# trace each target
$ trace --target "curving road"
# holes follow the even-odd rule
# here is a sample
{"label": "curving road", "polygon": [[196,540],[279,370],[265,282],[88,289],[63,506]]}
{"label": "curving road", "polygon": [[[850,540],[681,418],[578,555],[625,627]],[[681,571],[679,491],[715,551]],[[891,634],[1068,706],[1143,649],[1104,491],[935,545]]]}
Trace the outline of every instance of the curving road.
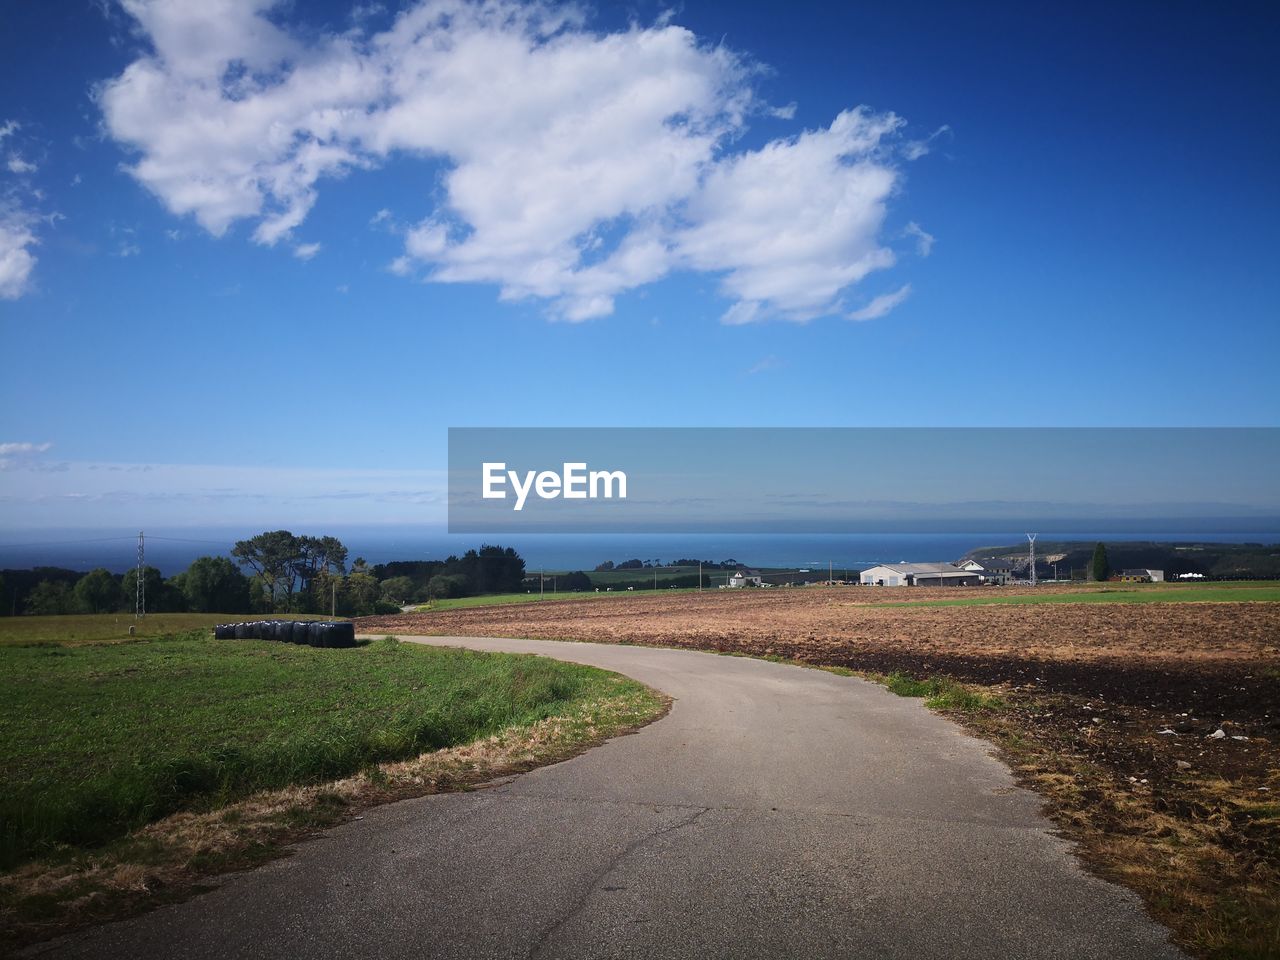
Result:
{"label": "curving road", "polygon": [[432,644],[543,654],[623,672],[677,698],[669,717],[581,756],[479,792],[434,796],[381,807],[300,847],[293,856],[229,880],[205,896],[33,950],[58,957],[293,958],[659,957],[1146,958],[1181,957],[1131,893],[1087,875],[1039,813],[1037,797],[1019,788],[986,746],[920,706],[869,683],[757,660],[654,648],[483,638],[404,638]]}

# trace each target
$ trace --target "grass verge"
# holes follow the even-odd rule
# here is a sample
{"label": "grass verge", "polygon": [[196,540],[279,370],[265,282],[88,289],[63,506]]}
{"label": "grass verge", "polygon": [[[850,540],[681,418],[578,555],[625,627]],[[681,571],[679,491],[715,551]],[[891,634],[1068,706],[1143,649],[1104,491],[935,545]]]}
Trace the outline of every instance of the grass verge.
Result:
{"label": "grass verge", "polygon": [[663,698],[634,681],[596,669],[535,657],[430,648],[384,640],[353,650],[315,650],[249,641],[223,642],[189,636],[178,639],[98,646],[5,648],[4,702],[0,706],[0,765],[5,771],[2,819],[10,868],[0,878],[0,950],[188,896],[212,874],[253,865],[315,829],[336,823],[372,803],[466,787],[572,756],[589,746],[655,719],[667,706]]}
{"label": "grass verge", "polygon": [[[65,645],[134,639],[156,639],[195,630],[209,629],[215,624],[262,618],[251,614],[171,613],[149,614],[140,620],[127,613],[94,614],[0,617],[0,646],[29,646],[42,643]],[[290,614],[287,618],[297,620],[330,619],[319,616]]]}

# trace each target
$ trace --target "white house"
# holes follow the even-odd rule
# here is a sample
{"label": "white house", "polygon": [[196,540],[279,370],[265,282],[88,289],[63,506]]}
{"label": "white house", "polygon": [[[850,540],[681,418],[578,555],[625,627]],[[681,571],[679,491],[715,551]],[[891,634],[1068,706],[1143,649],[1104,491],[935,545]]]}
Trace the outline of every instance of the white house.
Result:
{"label": "white house", "polygon": [[762,587],[762,577],[757,571],[746,569],[739,569],[729,577],[727,586],[731,588]]}
{"label": "white house", "polygon": [[909,563],[884,564],[862,571],[859,578],[863,585],[882,586],[947,586],[976,585],[980,583],[980,576],[977,572],[959,568],[949,562]]}
{"label": "white house", "polygon": [[1163,570],[1159,570],[1143,568],[1123,569],[1120,579],[1127,582],[1163,582],[1165,578]]}
{"label": "white house", "polygon": [[983,582],[999,584],[1004,584],[1015,577],[1015,565],[1013,561],[996,558],[988,558],[982,560],[970,559],[961,564],[959,568],[970,572],[977,573]]}

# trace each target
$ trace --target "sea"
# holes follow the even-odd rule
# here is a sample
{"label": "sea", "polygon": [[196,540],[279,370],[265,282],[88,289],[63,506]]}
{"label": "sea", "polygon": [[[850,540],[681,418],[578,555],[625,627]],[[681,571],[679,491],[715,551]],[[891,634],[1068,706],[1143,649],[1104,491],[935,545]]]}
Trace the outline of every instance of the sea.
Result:
{"label": "sea", "polygon": [[[439,560],[488,543],[515,548],[525,560],[527,570],[590,570],[602,562],[637,559],[665,564],[681,559],[721,562],[729,559],[751,567],[860,569],[880,563],[952,561],[984,546],[1026,544],[1026,537],[1006,531],[950,531],[943,533],[785,534],[524,534],[513,536],[450,535],[442,529],[415,527],[368,527],[328,528],[293,532],[337,535],[348,548],[351,562],[360,557],[370,564],[401,560]],[[26,530],[0,537],[0,570],[51,566],[83,571],[103,567],[118,574],[138,564],[138,530]],[[198,556],[227,556],[235,542],[259,532],[258,528],[160,528],[144,531],[144,561],[168,576],[181,572]],[[1038,541],[1140,541],[1213,543],[1280,543],[1280,530],[1223,533],[1196,531],[1044,531],[1037,531]]]}

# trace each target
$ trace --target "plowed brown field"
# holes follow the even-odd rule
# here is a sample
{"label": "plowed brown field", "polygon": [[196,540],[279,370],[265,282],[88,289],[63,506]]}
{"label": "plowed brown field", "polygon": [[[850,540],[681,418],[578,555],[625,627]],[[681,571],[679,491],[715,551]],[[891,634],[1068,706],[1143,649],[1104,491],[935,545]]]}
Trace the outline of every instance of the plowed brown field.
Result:
{"label": "plowed brown field", "polygon": [[759,591],[654,594],[505,605],[361,619],[356,628],[363,633],[508,636],[672,646],[788,659],[870,673],[959,680],[999,699],[1002,706],[953,713],[960,722],[997,743],[1020,776],[1047,797],[1046,811],[1080,843],[1083,854],[1101,873],[1135,888],[1191,951],[1203,955],[1280,956],[1280,603],[1057,603],[954,606],[880,605],[886,602],[955,598],[958,591],[911,588],[800,588]]}

